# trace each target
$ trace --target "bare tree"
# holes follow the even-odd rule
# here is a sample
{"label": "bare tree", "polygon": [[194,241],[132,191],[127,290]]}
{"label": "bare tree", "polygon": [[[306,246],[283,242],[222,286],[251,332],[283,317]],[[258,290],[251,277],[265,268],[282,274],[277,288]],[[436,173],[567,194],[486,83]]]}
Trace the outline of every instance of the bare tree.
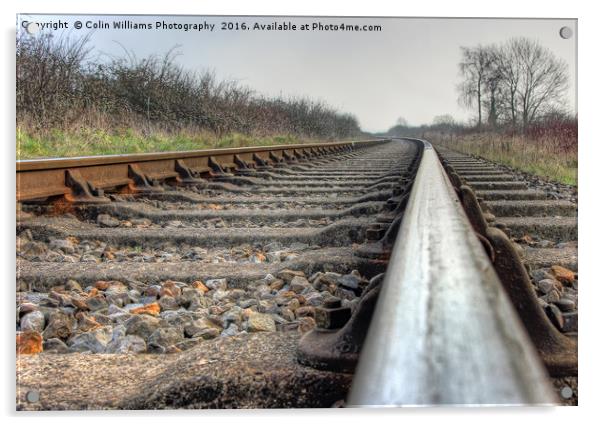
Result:
{"label": "bare tree", "polygon": [[478,126],[481,127],[482,123],[482,106],[486,81],[486,77],[492,62],[492,57],[487,48],[480,45],[475,48],[461,47],[462,58],[459,64],[459,70],[463,80],[458,87],[460,104],[467,107],[472,107],[476,105],[478,112]]}
{"label": "bare tree", "polygon": [[517,49],[518,39],[512,39],[500,47],[495,57],[495,65],[499,72],[501,79],[501,90],[500,109],[502,114],[506,116],[514,129],[517,125],[517,120],[518,116],[517,107],[517,93],[521,75],[519,67],[518,48]]}
{"label": "bare tree", "polygon": [[399,117],[396,121],[396,126],[404,127],[408,127],[408,122],[405,118],[401,117]]}
{"label": "bare tree", "polygon": [[527,38],[516,38],[510,40],[501,46],[491,45],[472,48],[461,47],[462,59],[458,66],[463,79],[458,88],[460,95],[460,103],[467,107],[476,107],[478,112],[477,126],[481,128],[483,121],[483,109],[487,110],[487,121],[490,127],[496,127],[500,118],[516,127],[520,118],[524,130],[551,110],[562,110],[563,103],[568,86],[567,65],[563,60],[556,58],[552,52],[535,41]]}
{"label": "bare tree", "polygon": [[501,56],[499,47],[495,45],[484,47],[486,58],[486,66],[484,70],[484,84],[486,92],[485,100],[484,102],[487,108],[488,114],[487,121],[490,127],[497,127],[500,110],[499,102],[502,95],[502,73],[497,63],[497,59]]}
{"label": "bare tree", "polygon": [[408,131],[410,127],[408,122],[405,118],[401,117],[399,117],[396,121],[394,126],[390,128],[387,132],[388,135],[395,136],[399,136],[408,135]]}
{"label": "bare tree", "polygon": [[552,109],[562,106],[568,87],[568,66],[565,61],[555,57],[552,52],[535,41],[525,38],[520,38],[511,41],[510,48],[513,52],[513,56],[518,64],[519,78],[516,91],[518,109],[522,117],[522,124],[525,129],[540,116]]}

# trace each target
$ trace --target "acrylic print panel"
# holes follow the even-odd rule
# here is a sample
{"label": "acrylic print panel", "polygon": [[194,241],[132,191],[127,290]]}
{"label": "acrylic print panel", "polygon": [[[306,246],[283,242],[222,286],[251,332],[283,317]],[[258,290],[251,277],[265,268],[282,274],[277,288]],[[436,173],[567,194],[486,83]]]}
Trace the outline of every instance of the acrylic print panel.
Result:
{"label": "acrylic print panel", "polygon": [[578,312],[577,201],[576,19],[540,19],[355,17],[79,15],[20,14],[17,18],[16,60],[17,154],[16,408],[20,410],[301,408],[458,405],[576,405]]}

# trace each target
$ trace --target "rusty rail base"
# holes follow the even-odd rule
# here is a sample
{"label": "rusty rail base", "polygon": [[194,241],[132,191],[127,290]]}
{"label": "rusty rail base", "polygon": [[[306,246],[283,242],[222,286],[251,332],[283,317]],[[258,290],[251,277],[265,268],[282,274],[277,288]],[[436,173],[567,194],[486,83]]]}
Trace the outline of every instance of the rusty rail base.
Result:
{"label": "rusty rail base", "polygon": [[191,151],[124,155],[115,155],[69,158],[26,160],[16,162],[16,196],[17,202],[47,199],[53,197],[63,197],[72,202],[104,202],[104,190],[149,191],[161,190],[160,182],[190,183],[203,184],[203,178],[231,172],[275,165],[279,163],[299,162],[323,157],[328,155],[346,153],[384,142],[391,139],[376,139],[365,141],[354,141],[327,143],[235,148]]}
{"label": "rusty rail base", "polygon": [[474,192],[455,171],[450,164],[444,163],[444,167],[460,198],[463,207],[473,229],[488,251],[497,274],[525,327],[533,343],[544,363],[549,373],[552,377],[576,376],[578,372],[578,347],[576,341],[562,334],[548,319],[539,304],[528,273],[519,254],[511,241],[505,233],[499,229],[489,225]]}

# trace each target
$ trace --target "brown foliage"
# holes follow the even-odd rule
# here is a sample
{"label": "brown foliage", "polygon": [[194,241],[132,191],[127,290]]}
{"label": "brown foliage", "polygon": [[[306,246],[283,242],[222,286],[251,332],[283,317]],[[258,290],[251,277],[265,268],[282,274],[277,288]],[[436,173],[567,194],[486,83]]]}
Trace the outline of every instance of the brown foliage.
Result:
{"label": "brown foliage", "polygon": [[340,113],[324,103],[304,98],[269,98],[256,94],[250,89],[231,81],[217,81],[212,72],[192,72],[177,64],[175,48],[163,55],[140,59],[126,49],[124,58],[92,59],[88,37],[75,40],[50,35],[30,36],[21,33],[17,39],[17,121],[32,132],[41,133],[49,129],[100,128],[123,129],[132,128],[148,133],[159,127],[164,131],[176,133],[183,129],[209,130],[219,137],[232,132],[262,136],[277,134],[289,134],[305,138],[333,139],[354,136],[360,132],[356,118],[351,115]]}

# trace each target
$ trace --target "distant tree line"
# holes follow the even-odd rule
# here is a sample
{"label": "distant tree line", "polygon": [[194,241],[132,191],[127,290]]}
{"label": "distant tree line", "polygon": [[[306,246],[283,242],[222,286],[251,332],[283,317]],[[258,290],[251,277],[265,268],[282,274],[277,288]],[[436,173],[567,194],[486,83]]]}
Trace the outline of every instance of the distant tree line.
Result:
{"label": "distant tree line", "polygon": [[22,33],[17,37],[16,52],[16,81],[17,121],[35,131],[70,128],[74,126],[95,126],[101,121],[106,125],[117,127],[136,126],[150,132],[152,127],[174,132],[184,128],[208,130],[219,136],[233,132],[260,135],[288,134],[302,137],[328,139],[351,137],[361,132],[356,118],[349,114],[341,113],[324,103],[306,98],[267,97],[257,94],[249,88],[232,81],[218,81],[212,71],[191,72],[175,62],[176,52],[174,48],[163,56],[152,56],[140,59],[126,49],[123,57],[92,57],[93,50],[89,47],[89,36],[76,40],[48,35],[31,36]]}
{"label": "distant tree line", "polygon": [[484,124],[494,128],[502,125],[525,130],[531,125],[547,117],[554,116],[560,117],[566,115],[566,94],[568,87],[568,64],[536,41],[526,38],[513,38],[502,44],[480,45],[473,47],[462,47],[459,69],[462,80],[457,88],[461,105],[476,109],[476,127],[481,128]]}
{"label": "distant tree line", "polygon": [[509,134],[522,133],[532,138],[541,138],[552,134],[560,135],[573,143],[577,138],[577,117],[568,112],[566,106],[566,94],[569,86],[568,67],[566,63],[536,41],[526,38],[513,38],[501,44],[481,45],[474,47],[461,47],[461,59],[458,65],[461,81],[457,86],[459,105],[475,110],[475,119],[471,122],[460,122],[448,114],[435,116],[431,123],[413,127],[402,117],[398,118],[394,126],[383,134],[391,136],[405,136],[424,137],[429,134],[465,134],[490,130],[501,131]]}
{"label": "distant tree line", "polygon": [[521,127],[517,129],[510,124],[493,128],[484,125],[481,127],[457,121],[449,114],[438,115],[434,117],[431,123],[417,126],[409,125],[404,118],[399,118],[394,126],[379,135],[398,137],[416,137],[425,139],[438,138],[442,137],[452,139],[454,135],[461,136],[485,132],[493,134],[502,134],[509,137],[519,134],[533,140],[554,140],[557,150],[564,151],[576,148],[578,132],[578,121],[576,116],[572,116],[568,114],[548,113],[543,115],[533,122],[525,129]]}
{"label": "distant tree line", "polygon": [[406,119],[402,117],[398,118],[395,125],[381,135],[397,137],[401,137],[405,136],[410,137],[425,137],[426,132],[437,131],[447,133],[457,133],[461,132],[465,133],[470,131],[470,127],[455,120],[452,115],[448,114],[434,116],[432,123],[415,126],[409,125]]}

